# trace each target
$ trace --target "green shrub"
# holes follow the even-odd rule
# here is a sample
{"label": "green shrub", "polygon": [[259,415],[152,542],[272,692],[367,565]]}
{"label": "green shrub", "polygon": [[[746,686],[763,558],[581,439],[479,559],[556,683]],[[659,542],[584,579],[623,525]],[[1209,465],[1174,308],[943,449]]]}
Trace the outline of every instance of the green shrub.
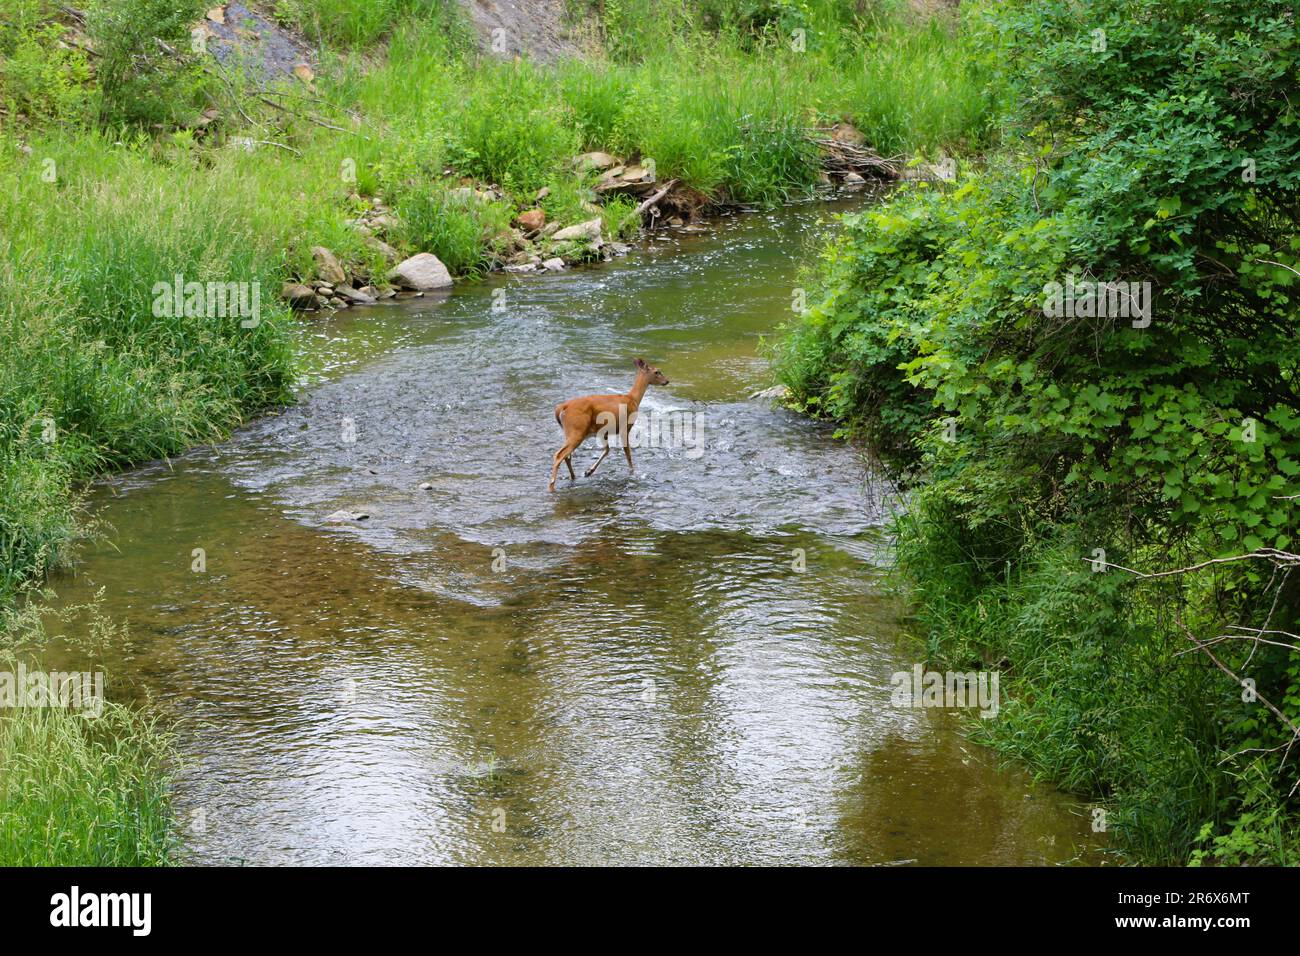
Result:
{"label": "green shrub", "polygon": [[[897,472],[925,475],[902,539],[900,565],[916,584],[933,653],[1009,658],[1020,703],[986,733],[1050,777],[1119,808],[1121,845],[1147,859],[1186,861],[1195,844],[1207,860],[1287,859],[1300,808],[1278,768],[1291,731],[1225,676],[1188,639],[1266,620],[1292,635],[1300,628],[1300,589],[1266,560],[1237,561],[1160,587],[1118,570],[1088,574],[1089,555],[1149,572],[1269,548],[1294,550],[1300,474],[1300,344],[1291,314],[1300,260],[1300,143],[1296,136],[1300,47],[1288,3],[1197,0],[1155,6],[1130,0],[1094,0],[1081,23],[1076,4],[1060,2],[1002,4],[990,16],[990,46],[1006,51],[1006,80],[1016,91],[1008,122],[1025,140],[950,187],[908,186],[883,208],[849,220],[822,264],[819,299],[791,329],[777,357],[783,375],[804,407],[849,422]],[[1229,642],[1217,648],[1218,657],[1294,720],[1300,719],[1300,652]],[[1052,284],[1146,282],[1154,292],[1152,312],[1138,315],[1055,309]]]}
{"label": "green shrub", "polygon": [[90,86],[91,70],[86,53],[62,42],[64,27],[55,23],[31,24],[20,18],[13,22],[0,22],[0,100],[14,117],[32,122],[58,122],[77,124],[88,121],[95,96]]}
{"label": "green shrub", "polygon": [[88,28],[97,52],[96,73],[100,90],[100,121],[106,126],[170,126],[193,111],[202,74],[192,50],[191,28],[202,18],[205,7],[203,0],[97,0],[89,9]]}

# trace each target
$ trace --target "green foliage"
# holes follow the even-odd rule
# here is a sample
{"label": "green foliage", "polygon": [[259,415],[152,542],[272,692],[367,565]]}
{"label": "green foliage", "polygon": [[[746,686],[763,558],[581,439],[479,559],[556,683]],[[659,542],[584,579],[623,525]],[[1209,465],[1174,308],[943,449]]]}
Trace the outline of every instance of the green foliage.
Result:
{"label": "green foliage", "polygon": [[855,123],[870,134],[869,142],[884,155],[906,155],[918,151],[934,152],[944,148],[976,152],[998,136],[995,118],[1011,77],[998,79],[998,48],[980,16],[980,5],[963,4],[960,19],[938,18],[902,29],[885,20],[862,41],[834,54],[839,61],[851,64],[843,71]]}
{"label": "green foliage", "polygon": [[415,20],[449,29],[463,29],[454,0],[276,0],[271,11],[278,22],[301,29],[312,41],[322,46],[360,47],[372,44],[390,34],[402,21]]}
{"label": "green foliage", "polygon": [[537,191],[558,168],[580,151],[580,139],[553,97],[539,69],[524,63],[517,65],[482,64],[479,69],[482,80],[470,89],[461,102],[457,119],[448,134],[448,159],[462,172],[525,194]]}
{"label": "green foliage", "polygon": [[168,749],[167,739],[154,722],[110,701],[97,718],[57,708],[22,708],[0,718],[0,864],[7,866],[152,866],[168,864],[172,850],[168,808],[167,770],[162,757]]}
{"label": "green foliage", "polygon": [[[900,474],[925,474],[901,558],[919,588],[936,653],[953,653],[964,639],[1013,659],[1029,718],[1000,725],[997,741],[1072,788],[1115,797],[1125,814],[1124,845],[1150,858],[1185,860],[1203,821],[1210,819],[1209,851],[1223,861],[1278,854],[1276,836],[1294,827],[1298,805],[1279,788],[1277,743],[1290,733],[1256,702],[1248,722],[1230,705],[1240,691],[1202,656],[1175,655],[1192,635],[1262,619],[1271,606],[1273,627],[1296,631],[1300,592],[1278,581],[1265,562],[1240,562],[1168,593],[1109,575],[1065,572],[1100,547],[1111,560],[1146,571],[1267,548],[1294,549],[1300,474],[1300,345],[1293,318],[1300,217],[1300,47],[1289,3],[1200,0],[1163,4],[1093,0],[1085,22],[1072,2],[1007,3],[990,15],[989,46],[1004,50],[1022,144],[951,187],[906,186],[885,207],[850,219],[823,262],[815,303],[791,329],[778,357],[782,373],[805,408],[847,421]],[[1149,282],[1155,298],[1150,317],[1053,308],[1051,283]],[[1230,643],[1219,656],[1298,720],[1294,652],[1261,653]],[[1108,706],[1142,720],[1091,731],[1080,717]],[[1154,753],[1139,728],[1166,700],[1174,703]],[[968,607],[999,608],[994,625],[969,617]],[[1085,737],[1096,733],[1115,744],[1105,760]],[[1093,50],[1095,28],[1106,30],[1105,49]],[[1247,753],[1220,765],[1221,750]],[[1057,598],[1051,585],[1075,582]]]}
{"label": "green foliage", "polygon": [[[0,866],[154,866],[172,863],[175,846],[170,784],[175,765],[174,737],[157,720],[140,710],[103,699],[99,713],[69,708],[22,706],[0,712]],[[44,670],[34,652],[47,643],[39,605],[31,603],[21,611],[0,614],[0,671],[15,673],[20,662],[30,670]],[[71,640],[81,656],[110,639],[120,644],[124,636],[92,606],[59,612],[71,619],[77,636]],[[76,667],[93,671],[90,661]]]}
{"label": "green foliage", "polygon": [[90,86],[91,72],[86,52],[64,41],[66,27],[50,19],[53,12],[43,0],[13,0],[0,11],[0,101],[16,121],[80,123],[88,118],[95,97]]}
{"label": "green foliage", "polygon": [[477,275],[486,271],[493,245],[510,228],[511,208],[503,204],[481,200],[465,190],[458,192],[442,188],[414,190],[402,198],[397,207],[403,226],[403,237],[411,246],[435,254],[454,275]]}
{"label": "green foliage", "polygon": [[573,116],[580,134],[583,148],[589,150],[603,149],[614,144],[616,135],[625,123],[624,117],[633,107],[635,95],[631,77],[623,70],[586,64],[579,61],[569,61],[559,66],[559,83],[564,102]]}
{"label": "green foliage", "polygon": [[202,74],[191,51],[191,29],[202,17],[205,6],[203,0],[96,0],[88,12],[88,28],[97,52],[96,71],[101,97],[99,119],[104,126],[171,126],[192,111]]}

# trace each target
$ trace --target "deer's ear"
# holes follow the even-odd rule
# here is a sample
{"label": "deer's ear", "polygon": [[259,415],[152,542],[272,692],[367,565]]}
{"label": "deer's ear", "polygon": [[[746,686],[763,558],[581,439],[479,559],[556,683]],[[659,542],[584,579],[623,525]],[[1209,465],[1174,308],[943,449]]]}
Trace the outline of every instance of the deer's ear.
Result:
{"label": "deer's ear", "polygon": [[646,363],[644,359],[640,357],[634,358],[634,363],[637,368],[646,368]]}

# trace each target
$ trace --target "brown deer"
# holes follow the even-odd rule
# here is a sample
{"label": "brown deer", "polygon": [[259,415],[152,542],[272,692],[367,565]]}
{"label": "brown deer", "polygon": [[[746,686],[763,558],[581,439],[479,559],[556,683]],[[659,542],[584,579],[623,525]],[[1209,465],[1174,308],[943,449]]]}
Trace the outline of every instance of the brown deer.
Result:
{"label": "brown deer", "polygon": [[597,461],[585,472],[584,477],[590,477],[609,452],[609,435],[611,428],[617,430],[625,451],[630,470],[634,470],[628,433],[635,421],[640,403],[649,385],[668,385],[669,381],[658,368],[649,365],[641,358],[635,358],[637,373],[632,389],[627,394],[610,394],[592,395],[571,399],[556,406],[555,417],[565,432],[565,444],[555,453],[548,490],[554,492],[557,473],[562,461],[567,467],[572,481],[576,479],[570,456],[586,438],[598,433],[602,439],[604,449]]}

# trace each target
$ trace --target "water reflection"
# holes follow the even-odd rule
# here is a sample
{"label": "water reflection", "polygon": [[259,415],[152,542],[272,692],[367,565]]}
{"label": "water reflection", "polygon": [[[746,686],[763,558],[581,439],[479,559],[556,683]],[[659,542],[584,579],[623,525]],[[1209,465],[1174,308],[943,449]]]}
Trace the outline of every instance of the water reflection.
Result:
{"label": "water reflection", "polygon": [[[599,269],[461,288],[441,305],[412,304],[346,314],[316,326],[302,404],[243,430],[232,442],[117,479],[97,491],[97,506],[115,533],[57,586],[64,602],[82,602],[103,586],[109,614],[129,621],[134,643],[109,663],[120,690],[150,695],[167,714],[185,717],[180,795],[194,860],[266,863],[1002,863],[1070,861],[1088,830],[1069,802],[997,767],[958,735],[953,718],[889,707],[889,672],[910,667],[916,652],[898,633],[898,608],[879,588],[885,516],[856,456],[817,426],[745,396],[767,384],[757,342],[787,315],[802,245],[822,233],[825,208],[806,206],[734,220],[714,235],[654,245],[654,253]],[[645,408],[699,413],[707,423],[702,457],[665,447],[639,450],[635,475],[613,454],[594,477],[545,492],[550,455],[562,439],[550,412],[559,399],[629,386],[636,354],[660,364],[674,384],[650,391]],[[205,550],[207,573],[191,572],[193,549]],[[340,509],[367,512],[365,521],[330,519]]]}

